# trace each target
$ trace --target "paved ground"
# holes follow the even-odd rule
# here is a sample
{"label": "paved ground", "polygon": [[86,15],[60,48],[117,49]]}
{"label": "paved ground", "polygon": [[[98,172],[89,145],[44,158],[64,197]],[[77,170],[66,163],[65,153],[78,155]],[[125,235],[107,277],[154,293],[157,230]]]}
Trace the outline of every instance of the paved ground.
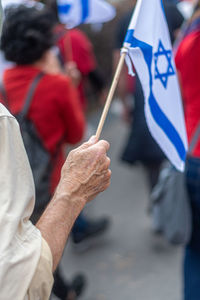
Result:
{"label": "paved ground", "polygon": [[[88,213],[96,216],[107,215],[111,216],[112,220],[112,227],[108,234],[95,243],[90,250],[79,254],[75,252],[69,242],[64,254],[62,262],[62,271],[68,279],[75,273],[80,271],[85,273],[88,278],[88,288],[81,300],[181,300],[181,249],[171,247],[160,238],[153,235],[151,231],[150,220],[146,213],[148,198],[148,192],[144,170],[140,166],[131,168],[122,164],[119,160],[120,150],[123,144],[127,130],[119,118],[111,114],[103,132],[103,137],[109,140],[111,144],[110,155],[112,162],[111,166],[112,170],[112,183],[110,188],[96,200],[94,204],[90,205],[87,209]],[[99,121],[94,117],[92,121],[94,125]]]}

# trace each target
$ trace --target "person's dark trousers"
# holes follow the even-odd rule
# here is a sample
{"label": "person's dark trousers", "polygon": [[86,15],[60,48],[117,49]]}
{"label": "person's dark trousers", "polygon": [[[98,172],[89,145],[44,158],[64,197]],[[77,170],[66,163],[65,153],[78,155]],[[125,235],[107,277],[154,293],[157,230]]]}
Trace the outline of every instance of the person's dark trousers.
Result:
{"label": "person's dark trousers", "polygon": [[86,242],[99,236],[107,231],[110,225],[110,218],[106,217],[102,217],[94,219],[93,220],[86,217],[82,214],[80,214],[75,223],[72,229],[72,240],[75,246],[76,243],[76,246]]}
{"label": "person's dark trousers", "polygon": [[65,300],[67,296],[70,291],[70,287],[66,281],[64,281],[63,276],[62,277],[60,271],[59,267],[58,267],[54,274],[54,283],[53,288],[52,290],[55,295],[60,299],[61,299]]}
{"label": "person's dark trousers", "polygon": [[83,215],[82,213],[81,213],[76,220],[72,228],[72,234],[76,234],[77,231],[85,230],[85,228],[86,228],[88,224],[87,220]]}
{"label": "person's dark trousers", "polygon": [[147,171],[149,184],[150,190],[151,192],[152,190],[155,186],[158,181],[158,178],[160,173],[161,165],[163,161],[164,160],[159,160],[161,161],[155,161],[151,163],[144,163],[144,165]]}
{"label": "person's dark trousers", "polygon": [[200,159],[196,158],[188,158],[186,165],[186,182],[190,198],[192,213],[192,224],[193,226],[191,240],[187,246],[185,250],[184,265],[184,300],[200,300]]}

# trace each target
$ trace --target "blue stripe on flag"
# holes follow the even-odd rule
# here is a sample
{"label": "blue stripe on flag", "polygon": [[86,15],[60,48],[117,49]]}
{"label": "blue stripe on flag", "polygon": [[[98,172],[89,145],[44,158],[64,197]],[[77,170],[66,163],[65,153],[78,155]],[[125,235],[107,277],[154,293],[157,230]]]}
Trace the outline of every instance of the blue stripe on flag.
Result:
{"label": "blue stripe on flag", "polygon": [[179,134],[173,125],[166,116],[161,110],[152,92],[153,91],[150,92],[149,103],[150,107],[152,115],[153,115],[154,119],[157,123],[162,129],[175,147],[177,151],[179,156],[183,162],[185,162],[186,156],[186,150],[182,141]]}
{"label": "blue stripe on flag", "polygon": [[63,5],[59,4],[58,4],[57,8],[58,6],[58,13],[61,14],[68,14],[68,13],[70,10],[72,5],[70,4],[61,4]]}
{"label": "blue stripe on flag", "polygon": [[82,12],[81,23],[85,23],[84,22],[87,18],[89,15],[89,0],[80,0],[81,2]]}
{"label": "blue stripe on flag", "polygon": [[164,15],[166,16],[164,7],[163,2],[164,1],[160,0],[162,9],[163,9]]}
{"label": "blue stripe on flag", "polygon": [[128,30],[124,42],[131,44],[131,47],[136,48],[136,47],[140,48],[143,53],[148,68],[150,79],[150,94],[149,99],[148,99],[151,112],[153,117],[155,121],[161,128],[171,142],[174,146],[181,160],[185,162],[186,154],[186,150],[179,134],[176,129],[167,117],[160,108],[153,94],[152,88],[153,82],[151,71],[151,66],[153,55],[152,46],[149,45],[137,39],[133,36],[134,30]]}

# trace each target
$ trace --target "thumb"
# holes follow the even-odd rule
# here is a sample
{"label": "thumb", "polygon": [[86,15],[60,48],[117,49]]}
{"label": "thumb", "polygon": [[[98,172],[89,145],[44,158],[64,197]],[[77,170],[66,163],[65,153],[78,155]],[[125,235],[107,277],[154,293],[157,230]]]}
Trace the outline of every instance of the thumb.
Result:
{"label": "thumb", "polygon": [[96,144],[98,140],[96,136],[94,135],[92,136],[91,136],[89,140],[81,145],[80,148],[82,149],[86,149],[91,146],[95,144],[95,142]]}

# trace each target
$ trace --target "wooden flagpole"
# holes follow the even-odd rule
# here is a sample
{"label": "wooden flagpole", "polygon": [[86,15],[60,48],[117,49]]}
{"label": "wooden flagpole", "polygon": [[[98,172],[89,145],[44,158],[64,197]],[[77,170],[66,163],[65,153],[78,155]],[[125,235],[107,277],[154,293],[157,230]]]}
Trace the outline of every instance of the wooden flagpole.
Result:
{"label": "wooden flagpole", "polygon": [[112,100],[118,83],[124,62],[126,54],[127,54],[127,50],[123,52],[122,52],[117,68],[112,82],[111,87],[108,94],[104,108],[99,123],[96,133],[96,136],[98,140],[99,140],[105,120],[107,116],[111,103]]}

